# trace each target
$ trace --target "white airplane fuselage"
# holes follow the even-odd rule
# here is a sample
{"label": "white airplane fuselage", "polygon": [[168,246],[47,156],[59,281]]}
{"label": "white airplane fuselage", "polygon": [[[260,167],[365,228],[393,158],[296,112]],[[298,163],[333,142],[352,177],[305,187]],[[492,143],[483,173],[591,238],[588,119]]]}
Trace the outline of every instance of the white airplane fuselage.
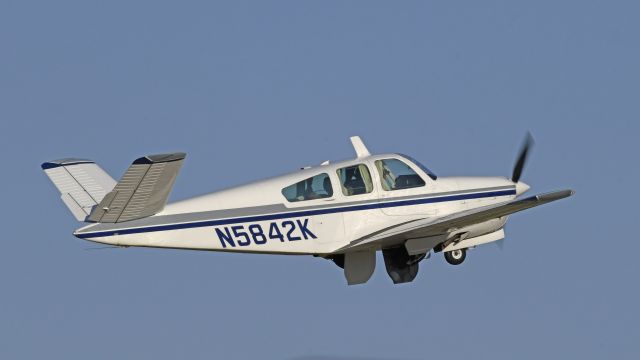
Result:
{"label": "white airplane fuselage", "polygon": [[[505,177],[438,177],[435,181],[423,167],[412,159],[398,154],[383,154],[357,158],[353,160],[322,165],[189,199],[167,204],[161,212],[151,217],[120,223],[95,223],[79,229],[73,235],[86,240],[119,246],[131,246],[243,252],[320,255],[333,253],[352,242],[372,233],[415,220],[442,216],[511,200],[529,189],[524,183],[515,184]],[[398,159],[410,167],[425,182],[424,186],[391,191],[385,190],[382,185],[383,181],[375,162],[384,159]],[[283,194],[284,188],[320,174],[327,174],[333,187],[333,195],[330,197],[291,202]],[[370,172],[373,188],[370,192],[356,195],[347,195],[341,189],[338,169],[364,163]],[[507,218],[474,230],[476,236],[499,231]]]}

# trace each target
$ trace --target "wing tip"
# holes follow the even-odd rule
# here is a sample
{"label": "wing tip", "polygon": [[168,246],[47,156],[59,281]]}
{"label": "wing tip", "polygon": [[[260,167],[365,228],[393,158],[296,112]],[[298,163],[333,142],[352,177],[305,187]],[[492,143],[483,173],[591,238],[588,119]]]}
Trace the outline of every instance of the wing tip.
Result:
{"label": "wing tip", "polygon": [[362,158],[367,157],[371,155],[369,151],[364,143],[360,137],[361,136],[351,136],[350,140],[358,158]]}
{"label": "wing tip", "polygon": [[538,195],[534,198],[539,201],[554,201],[573,196],[575,193],[575,191],[571,189],[565,189],[567,190],[562,190]]}

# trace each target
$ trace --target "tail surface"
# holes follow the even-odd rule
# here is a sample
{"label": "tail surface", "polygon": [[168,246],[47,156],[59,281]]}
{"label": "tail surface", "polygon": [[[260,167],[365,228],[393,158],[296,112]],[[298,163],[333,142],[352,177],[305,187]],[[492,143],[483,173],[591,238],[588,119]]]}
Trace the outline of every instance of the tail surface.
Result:
{"label": "tail surface", "polygon": [[135,160],[112,190],[99,203],[91,213],[87,220],[92,222],[115,223],[129,221],[151,216],[161,211],[164,207],[186,155],[185,153],[172,153],[168,154],[149,155]]}
{"label": "tail surface", "polygon": [[62,200],[74,216],[79,221],[85,221],[90,214],[94,207],[102,201],[106,194],[110,192],[116,185],[116,181],[101,168],[91,160],[68,158],[66,159],[56,160],[43,163],[41,166],[45,173],[60,192]]}
{"label": "tail surface", "polygon": [[151,216],[161,211],[165,205],[186,154],[181,153],[150,155],[136,159],[125,173],[118,183],[92,161],[80,159],[64,159],[42,163],[42,168],[61,193],[61,198],[78,221],[91,222],[112,223],[123,222]]}

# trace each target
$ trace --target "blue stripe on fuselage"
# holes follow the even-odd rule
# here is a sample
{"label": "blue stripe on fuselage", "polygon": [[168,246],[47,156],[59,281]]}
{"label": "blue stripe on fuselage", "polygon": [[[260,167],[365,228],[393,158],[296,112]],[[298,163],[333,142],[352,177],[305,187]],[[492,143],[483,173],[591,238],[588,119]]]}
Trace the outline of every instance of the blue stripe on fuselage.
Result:
{"label": "blue stripe on fuselage", "polygon": [[513,195],[517,194],[514,188],[509,190],[493,191],[489,192],[446,196],[415,199],[399,201],[378,202],[369,204],[323,209],[309,210],[303,211],[260,215],[237,218],[233,218],[214,220],[207,220],[188,223],[161,225],[157,225],[145,227],[125,229],[100,231],[74,234],[79,238],[90,238],[161,231],[233,224],[274,220],[286,218],[304,217],[327,214],[387,208],[414,205],[455,201]]}

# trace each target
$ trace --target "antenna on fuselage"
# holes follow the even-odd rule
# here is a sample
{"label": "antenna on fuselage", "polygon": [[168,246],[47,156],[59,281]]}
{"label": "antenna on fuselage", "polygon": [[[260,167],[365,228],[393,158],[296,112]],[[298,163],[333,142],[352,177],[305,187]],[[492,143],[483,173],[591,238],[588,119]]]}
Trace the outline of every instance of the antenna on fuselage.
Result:
{"label": "antenna on fuselage", "polygon": [[362,140],[359,136],[354,136],[350,138],[350,139],[356,153],[357,157],[357,158],[361,158],[370,156],[370,153],[366,147]]}

